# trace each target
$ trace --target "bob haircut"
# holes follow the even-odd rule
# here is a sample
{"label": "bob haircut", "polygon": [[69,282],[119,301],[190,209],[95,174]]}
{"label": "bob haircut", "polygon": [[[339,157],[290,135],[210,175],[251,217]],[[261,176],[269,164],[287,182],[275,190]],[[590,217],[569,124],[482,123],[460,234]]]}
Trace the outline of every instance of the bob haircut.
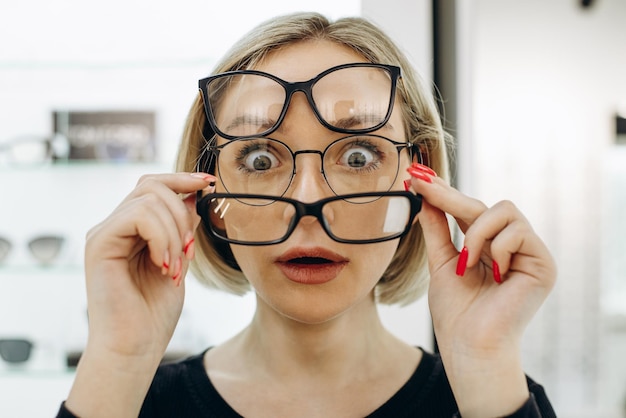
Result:
{"label": "bob haircut", "polygon": [[[240,69],[252,69],[271,53],[285,46],[305,41],[326,40],[350,48],[370,62],[396,65],[402,69],[402,76],[397,88],[397,102],[401,107],[407,141],[418,145],[426,164],[433,168],[444,179],[448,179],[447,137],[442,128],[438,111],[432,93],[426,87],[403,53],[384,32],[363,18],[342,18],[333,22],[318,13],[295,13],[266,21],[258,26],[236,43],[214,69],[213,74]],[[377,302],[385,304],[408,304],[422,296],[428,288],[429,278],[424,240],[420,224],[416,222],[409,233],[400,240],[396,253],[376,286],[375,293]],[[189,268],[197,279],[211,287],[242,295],[250,290],[250,284],[239,268],[228,244],[215,241],[201,227],[196,230],[196,255]],[[176,171],[193,172],[208,142],[216,138],[210,128],[205,127],[206,119],[200,93],[192,105],[185,127],[176,165]],[[209,134],[205,141],[202,131]]]}

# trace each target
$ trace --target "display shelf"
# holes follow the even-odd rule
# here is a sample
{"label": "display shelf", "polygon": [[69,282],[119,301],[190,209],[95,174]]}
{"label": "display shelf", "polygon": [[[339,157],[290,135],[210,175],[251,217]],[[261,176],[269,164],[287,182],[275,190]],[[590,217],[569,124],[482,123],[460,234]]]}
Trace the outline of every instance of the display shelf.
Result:
{"label": "display shelf", "polygon": [[8,163],[0,164],[0,174],[18,172],[22,173],[27,172],[39,173],[43,171],[85,170],[103,170],[112,169],[134,170],[145,168],[152,168],[167,171],[172,171],[174,166],[172,162],[162,162],[158,161],[148,162],[105,161],[99,160],[59,160],[52,162],[48,162],[40,164],[14,164]]}
{"label": "display shelf", "polygon": [[63,265],[48,265],[44,266],[29,264],[15,264],[13,265],[0,265],[0,282],[5,278],[9,278],[16,275],[23,276],[57,275],[76,275],[83,274],[84,270],[84,266],[79,264]]}

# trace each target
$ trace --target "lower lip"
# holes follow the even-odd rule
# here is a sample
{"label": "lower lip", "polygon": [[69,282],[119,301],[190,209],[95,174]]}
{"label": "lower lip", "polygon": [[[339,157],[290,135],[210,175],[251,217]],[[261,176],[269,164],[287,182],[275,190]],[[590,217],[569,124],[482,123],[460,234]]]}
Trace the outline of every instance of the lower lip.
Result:
{"label": "lower lip", "polygon": [[340,262],[321,264],[297,264],[293,263],[279,262],[277,265],[284,275],[290,280],[297,283],[311,285],[322,284],[330,281],[337,277],[346,264],[346,262]]}

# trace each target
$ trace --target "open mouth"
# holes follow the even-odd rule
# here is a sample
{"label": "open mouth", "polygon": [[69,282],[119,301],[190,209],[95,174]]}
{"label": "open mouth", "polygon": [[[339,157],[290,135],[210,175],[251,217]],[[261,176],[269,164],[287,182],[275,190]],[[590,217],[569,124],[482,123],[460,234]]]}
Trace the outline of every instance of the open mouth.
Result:
{"label": "open mouth", "polygon": [[288,263],[293,264],[310,264],[315,265],[333,263],[333,261],[325,258],[315,257],[299,257],[297,258],[291,259],[287,261]]}
{"label": "open mouth", "polygon": [[305,284],[319,284],[327,282],[335,278],[343,269],[348,264],[349,260],[340,255],[322,248],[295,248],[288,251],[276,260],[276,263],[279,268],[288,279],[295,282]]}

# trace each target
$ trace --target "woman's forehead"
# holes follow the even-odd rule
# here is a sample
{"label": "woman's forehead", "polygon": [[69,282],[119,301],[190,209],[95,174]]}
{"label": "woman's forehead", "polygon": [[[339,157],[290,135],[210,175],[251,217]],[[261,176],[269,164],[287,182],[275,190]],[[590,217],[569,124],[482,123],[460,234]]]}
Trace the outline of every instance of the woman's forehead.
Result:
{"label": "woman's forehead", "polygon": [[365,58],[347,46],[327,40],[307,40],[288,45],[272,52],[256,65],[254,69],[274,75],[286,81],[292,82],[309,80],[325,70],[338,65],[357,62],[368,62]]}

